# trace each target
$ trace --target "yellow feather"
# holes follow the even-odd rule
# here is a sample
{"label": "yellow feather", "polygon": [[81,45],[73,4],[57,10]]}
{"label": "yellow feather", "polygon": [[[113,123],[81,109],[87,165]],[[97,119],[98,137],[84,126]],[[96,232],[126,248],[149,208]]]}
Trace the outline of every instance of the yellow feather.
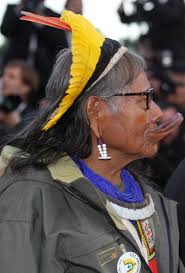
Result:
{"label": "yellow feather", "polygon": [[64,96],[57,109],[52,115],[52,117],[46,124],[43,128],[43,130],[47,130],[54,126],[62,116],[71,106],[82,91],[93,74],[101,54],[101,48],[105,39],[95,28],[89,21],[82,16],[66,10],[62,13],[61,20],[70,25],[72,29],[72,64],[70,69],[70,73],[71,79],[70,79],[68,88],[66,91],[66,95]]}

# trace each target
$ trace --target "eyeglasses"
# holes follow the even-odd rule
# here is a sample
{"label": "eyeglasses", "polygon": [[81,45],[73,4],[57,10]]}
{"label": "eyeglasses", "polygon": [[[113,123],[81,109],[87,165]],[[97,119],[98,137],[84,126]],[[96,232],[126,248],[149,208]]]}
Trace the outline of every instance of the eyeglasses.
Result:
{"label": "eyeglasses", "polygon": [[118,96],[146,96],[146,109],[149,110],[151,105],[152,99],[153,101],[154,94],[154,90],[155,89],[151,88],[145,91],[140,92],[126,93],[117,93],[109,97]]}

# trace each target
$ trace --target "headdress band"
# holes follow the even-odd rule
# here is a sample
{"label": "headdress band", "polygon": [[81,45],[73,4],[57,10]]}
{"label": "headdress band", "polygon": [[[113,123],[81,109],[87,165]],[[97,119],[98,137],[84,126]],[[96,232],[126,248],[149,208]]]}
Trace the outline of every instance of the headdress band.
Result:
{"label": "headdress band", "polygon": [[128,50],[126,47],[122,46],[120,48],[111,59],[104,71],[102,73],[95,82],[92,83],[86,91],[86,92],[88,91],[95,85],[110,72],[110,71],[118,62],[121,58]]}
{"label": "headdress band", "polygon": [[119,43],[113,44],[113,51],[110,55],[105,57],[103,61],[103,69],[98,69],[98,73],[96,73],[96,69],[101,63],[102,51],[104,47],[107,47],[108,41],[102,34],[98,32],[94,26],[87,20],[82,16],[66,10],[62,14],[61,18],[50,17],[46,17],[26,12],[23,12],[24,16],[19,19],[38,23],[72,32],[72,62],[70,70],[70,77],[69,85],[62,99],[57,108],[51,115],[48,121],[42,129],[46,131],[56,124],[60,119],[67,111],[71,107],[75,101],[83,91],[87,92],[98,82],[109,73],[112,68],[120,59],[127,51],[127,48],[119,46]]}

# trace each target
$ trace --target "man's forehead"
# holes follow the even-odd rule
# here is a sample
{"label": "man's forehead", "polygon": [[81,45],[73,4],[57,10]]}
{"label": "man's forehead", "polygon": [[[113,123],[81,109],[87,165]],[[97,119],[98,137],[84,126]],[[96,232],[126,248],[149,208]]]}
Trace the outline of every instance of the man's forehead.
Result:
{"label": "man's forehead", "polygon": [[5,66],[4,73],[10,72],[13,73],[21,74],[22,72],[21,66],[20,68],[18,65],[11,65],[6,67]]}
{"label": "man's forehead", "polygon": [[137,77],[132,83],[130,86],[131,93],[132,92],[140,92],[148,90],[150,87],[151,89],[151,86],[146,74],[147,73],[141,72],[143,73],[140,73]]}

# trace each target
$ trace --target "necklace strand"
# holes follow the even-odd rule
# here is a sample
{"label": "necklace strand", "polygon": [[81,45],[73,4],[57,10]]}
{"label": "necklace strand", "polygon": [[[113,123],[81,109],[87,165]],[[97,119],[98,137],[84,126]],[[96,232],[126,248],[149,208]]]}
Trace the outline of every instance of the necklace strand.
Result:
{"label": "necklace strand", "polygon": [[73,159],[82,172],[85,177],[88,178],[91,183],[101,191],[108,196],[109,196],[114,199],[124,202],[131,203],[141,203],[144,201],[144,197],[140,187],[136,180],[134,178],[129,172],[128,170],[124,169],[121,170],[121,172],[120,177],[124,186],[125,191],[124,192],[120,191],[118,187],[114,186],[110,181],[94,172],[94,171],[87,166],[84,161],[78,158]]}

